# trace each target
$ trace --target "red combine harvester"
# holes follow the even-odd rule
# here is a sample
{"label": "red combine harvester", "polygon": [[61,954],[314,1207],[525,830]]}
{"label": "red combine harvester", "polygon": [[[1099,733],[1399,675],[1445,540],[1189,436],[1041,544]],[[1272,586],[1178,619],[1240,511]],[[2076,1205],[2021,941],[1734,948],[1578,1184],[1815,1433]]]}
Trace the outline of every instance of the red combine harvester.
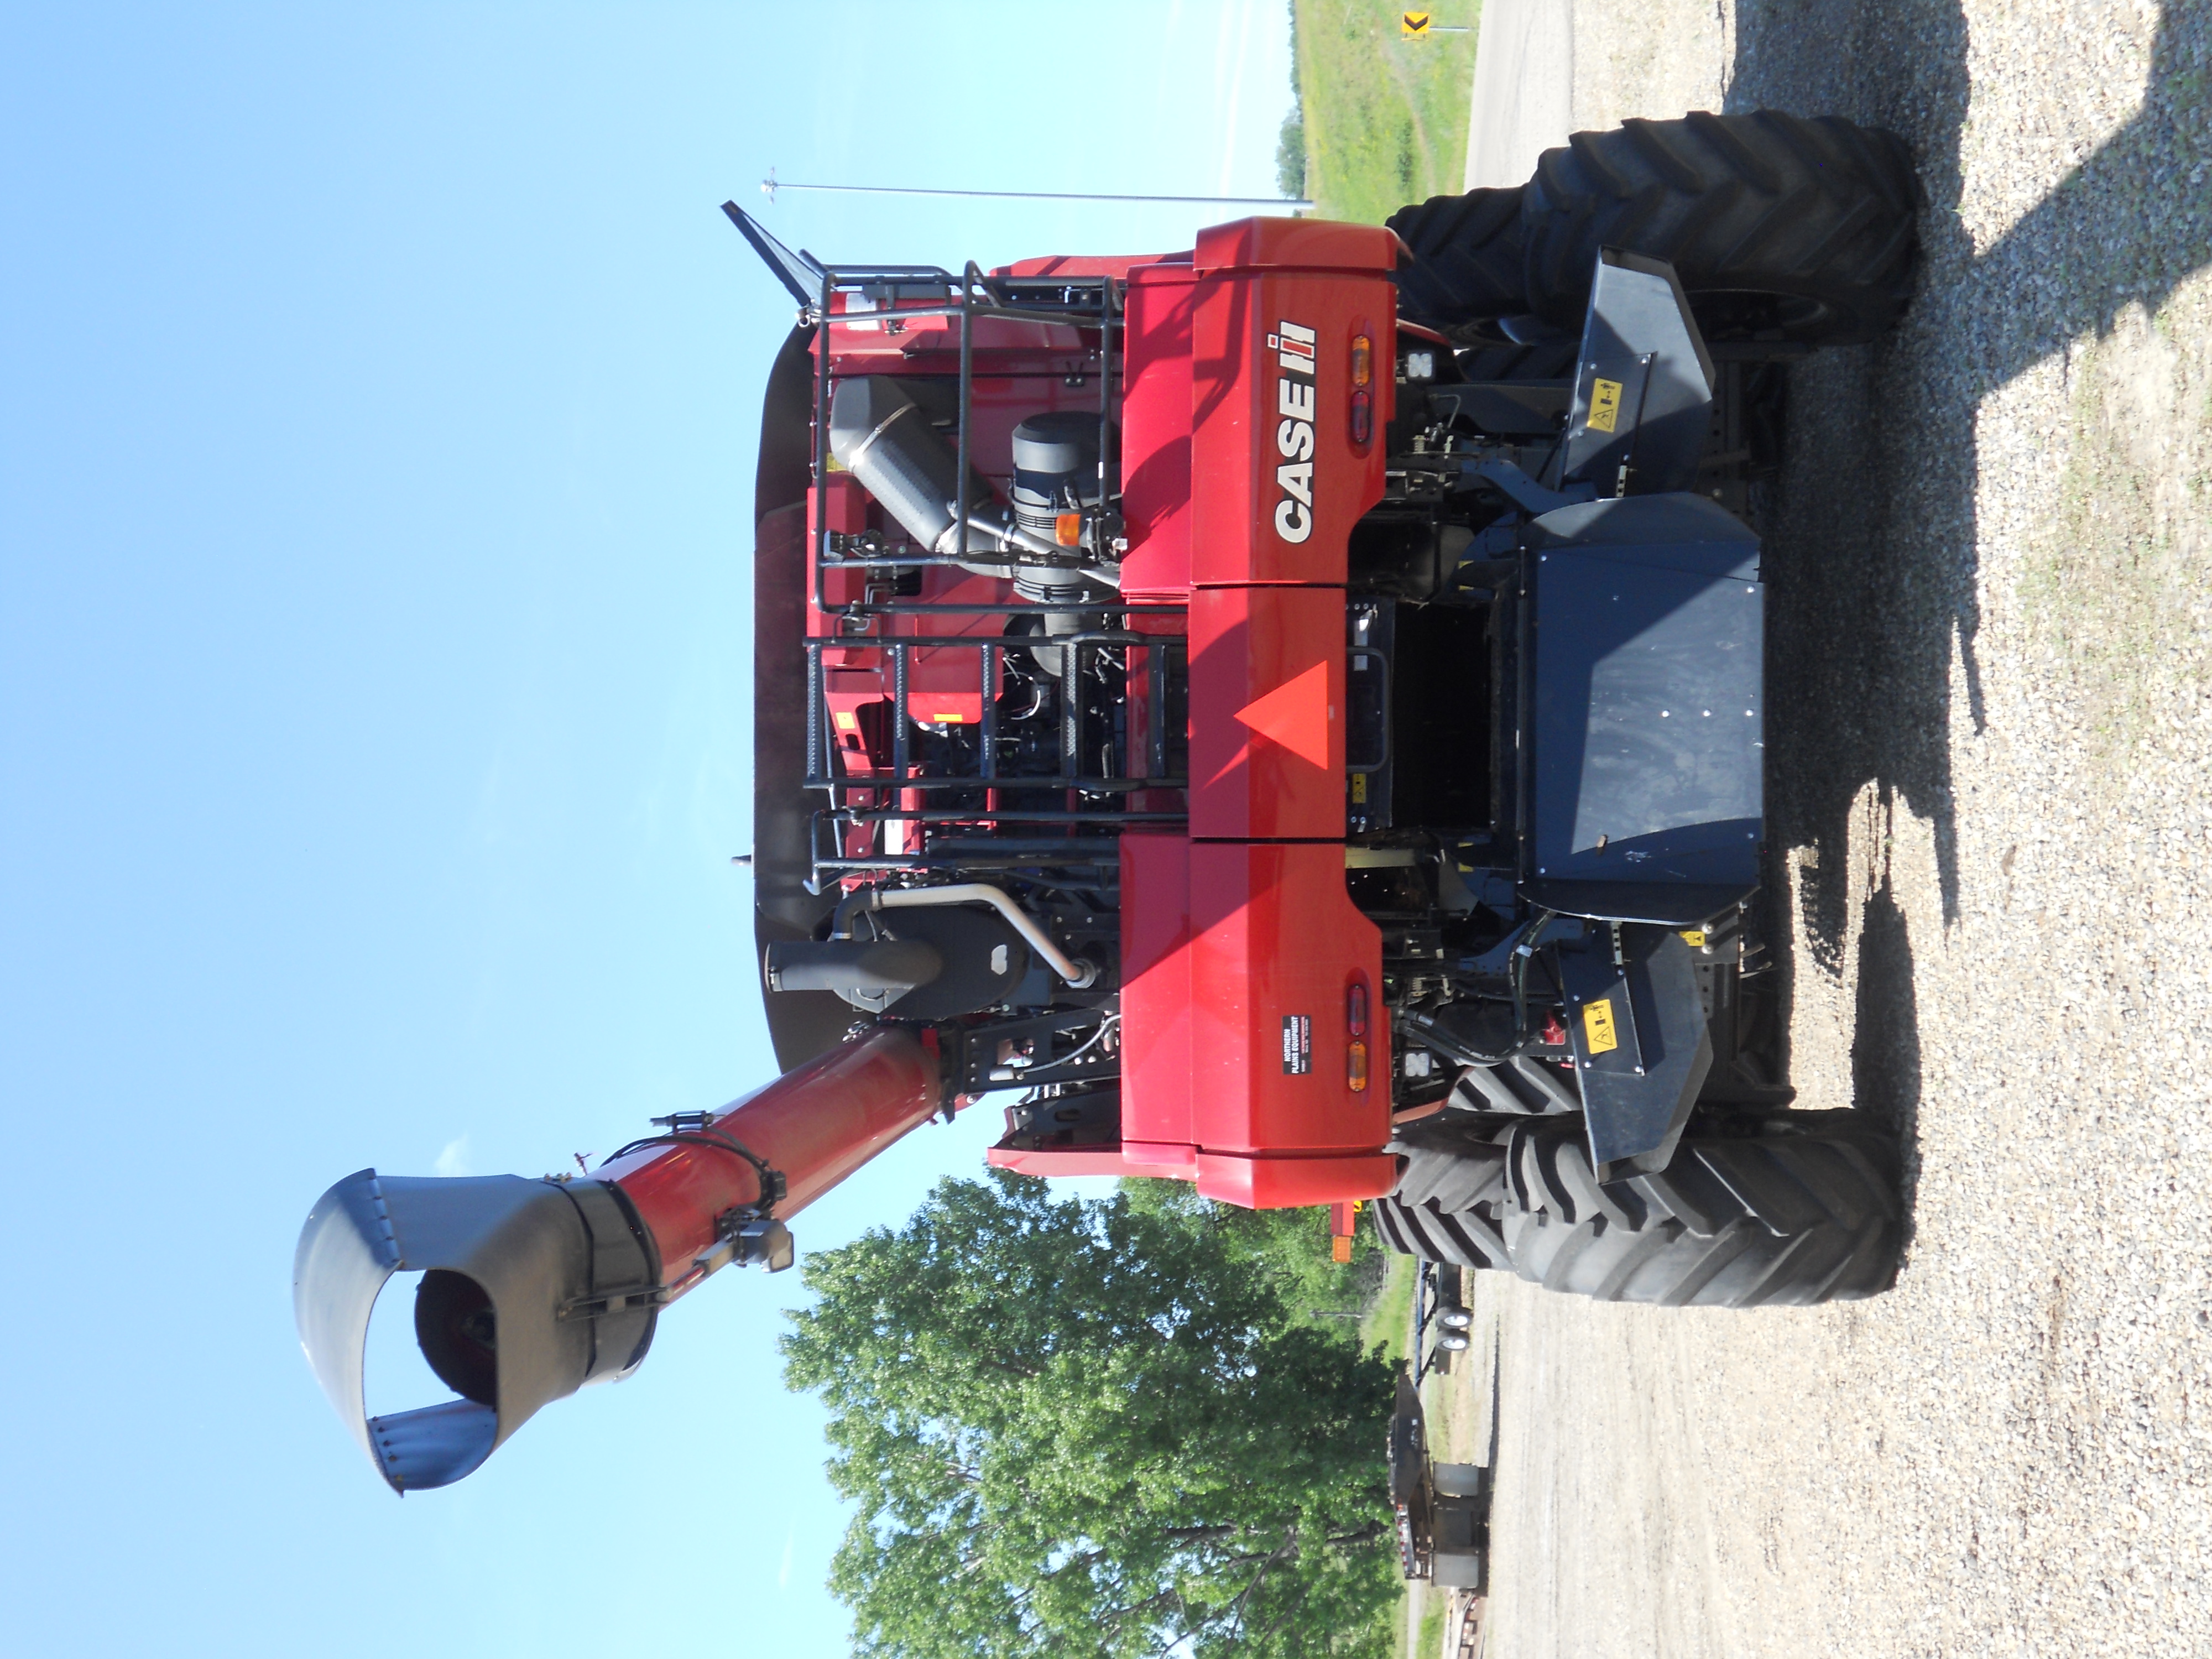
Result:
{"label": "red combine harvester", "polygon": [[[458,1480],[544,1403],[639,1364],[660,1310],[726,1264],[789,1265],[788,1217],[918,1124],[1011,1091],[1000,1168],[1175,1178],[1241,1206],[1370,1205],[1392,1248],[1604,1298],[1744,1305],[1874,1293],[1893,1272],[1899,1221],[1894,1145],[1850,1113],[1791,1113],[1759,940],[1764,829],[1759,486],[1771,471],[1779,361],[1881,329],[1908,296],[1917,185],[1897,141],[1844,124],[1764,115],[1640,124],[1551,153],[1528,187],[1438,199],[1378,227],[1261,217],[1205,230],[1190,252],[1160,258],[1035,259],[1000,270],[824,266],[726,209],[802,308],[769,376],[757,482],[755,881],[768,1023],[783,1076],[725,1111],[667,1118],[586,1178],[414,1180],[361,1171],[324,1195],[301,1234],[295,1290],[304,1346],[328,1394],[396,1490]],[[370,1419],[360,1386],[367,1320],[387,1278],[423,1269],[414,1314],[422,1352],[457,1399]]]}

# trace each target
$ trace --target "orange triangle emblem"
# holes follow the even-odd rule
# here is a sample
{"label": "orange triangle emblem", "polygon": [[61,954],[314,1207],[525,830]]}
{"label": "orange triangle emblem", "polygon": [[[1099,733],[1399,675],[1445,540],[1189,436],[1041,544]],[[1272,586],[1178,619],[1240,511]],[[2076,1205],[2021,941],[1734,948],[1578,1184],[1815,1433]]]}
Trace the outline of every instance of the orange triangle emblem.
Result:
{"label": "orange triangle emblem", "polygon": [[1258,698],[1235,715],[1244,726],[1325,771],[1329,766],[1329,735],[1335,712],[1329,700],[1328,663],[1324,660]]}

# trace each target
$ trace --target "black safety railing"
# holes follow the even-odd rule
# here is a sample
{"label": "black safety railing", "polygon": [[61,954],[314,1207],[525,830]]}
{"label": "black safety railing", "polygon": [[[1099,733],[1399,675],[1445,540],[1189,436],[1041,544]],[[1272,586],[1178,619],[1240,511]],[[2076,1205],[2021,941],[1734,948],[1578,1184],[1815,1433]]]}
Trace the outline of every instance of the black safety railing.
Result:
{"label": "black safety railing", "polygon": [[[807,640],[807,787],[826,792],[830,804],[813,815],[812,854],[816,881],[854,871],[1045,867],[1116,861],[1110,836],[1081,839],[1076,827],[1180,823],[1184,811],[1133,808],[1128,798],[1150,792],[1184,792],[1188,780],[1173,772],[1172,689],[1185,676],[1186,641],[1179,635],[1103,629],[1060,635],[890,637],[812,636]],[[913,669],[915,656],[973,653],[979,705],[974,742],[957,746],[970,765],[927,767],[915,756]],[[833,741],[825,655],[857,650],[889,659],[888,765],[878,744],[852,750]],[[1056,737],[1045,768],[1033,744],[1007,763],[1000,703],[1006,656],[1041,649],[1058,651]],[[1066,837],[947,836],[925,830],[923,846],[899,854],[854,854],[846,831],[889,822],[988,830],[1018,824],[1070,826]],[[1085,697],[1100,653],[1116,657],[1121,694],[1106,708]],[[1140,702],[1127,695],[1141,685]]]}
{"label": "black safety railing", "polygon": [[[1182,823],[1182,810],[1133,809],[1132,796],[1185,790],[1188,780],[1170,774],[1170,685],[1188,673],[1184,630],[1141,631],[1139,617],[1182,618],[1186,607],[1090,598],[1004,603],[951,602],[899,595],[899,574],[989,561],[1045,578],[1076,578],[1119,553],[1115,424],[1122,284],[1110,277],[991,277],[969,262],[959,276],[932,265],[826,268],[811,320],[821,327],[815,380],[811,518],[815,610],[837,630],[806,639],[806,785],[829,795],[810,825],[813,891],[854,872],[1111,867],[1119,859],[1113,832],[1123,824]],[[981,318],[1076,327],[1085,368],[1095,363],[1098,383],[1097,504],[1085,511],[1085,539],[1060,564],[1031,553],[974,545],[972,487],[976,320]],[[957,477],[952,550],[936,554],[879,532],[842,533],[830,529],[829,431],[838,353],[831,328],[870,324],[899,328],[934,318],[957,319]],[[981,702],[972,768],[918,763],[910,688],[917,651],[939,667],[946,653],[975,653]],[[1059,651],[1057,766],[1037,769],[1034,744],[1009,769],[998,698],[1008,652]],[[889,757],[854,754],[833,740],[827,691],[830,668],[887,666]],[[1114,657],[1122,688],[1117,738],[1099,745],[1087,734],[1103,713],[1083,695],[1103,653]],[[962,617],[1036,617],[1037,632],[986,635],[900,631],[899,619]],[[1047,619],[1074,611],[1115,624],[1059,636],[1044,633]],[[926,825],[899,854],[881,853],[879,824]],[[859,598],[831,599],[830,577],[839,570],[860,574]],[[838,294],[870,301],[868,311],[837,310]],[[1142,685],[1141,738],[1127,696]],[[869,653],[873,665],[824,660],[852,652]],[[984,378],[1029,378],[1038,371],[994,371]],[[1060,834],[1010,835],[1019,825]]]}
{"label": "black safety railing", "polygon": [[[1091,525],[1095,535],[1111,521],[1115,455],[1113,414],[1118,379],[1114,340],[1121,323],[1121,284],[1111,277],[987,277],[971,260],[959,276],[934,266],[830,267],[824,270],[820,301],[810,318],[824,330],[817,361],[813,470],[817,607],[826,613],[865,617],[909,615],[1040,612],[1050,607],[1030,604],[830,602],[825,590],[828,574],[837,568],[902,570],[960,566],[981,550],[972,544],[970,483],[975,473],[970,447],[975,380],[975,325],[977,317],[1096,330],[1096,345],[1085,350],[1085,362],[1096,363],[1099,389],[1097,459],[1098,506]],[[898,541],[849,550],[830,527],[822,493],[830,475],[829,416],[836,378],[831,326],[898,326],[939,318],[957,319],[956,548],[951,554],[933,554]],[[836,312],[833,301],[838,293],[886,300],[884,310]],[[916,289],[945,293],[942,303],[903,303]],[[1038,562],[1032,569],[1074,573],[1080,556],[1073,550],[1065,566]],[[1180,606],[1146,605],[1132,609],[1180,612]],[[1015,378],[1003,370],[988,378]]]}

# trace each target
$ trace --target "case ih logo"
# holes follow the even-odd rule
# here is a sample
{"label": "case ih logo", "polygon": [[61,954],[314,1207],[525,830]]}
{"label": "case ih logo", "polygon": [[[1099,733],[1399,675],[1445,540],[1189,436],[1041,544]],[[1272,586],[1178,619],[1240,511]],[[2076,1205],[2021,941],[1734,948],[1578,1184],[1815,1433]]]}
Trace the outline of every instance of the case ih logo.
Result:
{"label": "case ih logo", "polygon": [[1267,349],[1277,353],[1282,372],[1279,379],[1276,447],[1282,459],[1274,474],[1280,494],[1273,518],[1277,533],[1286,543],[1301,544],[1311,535],[1313,499],[1316,331],[1288,320],[1281,320],[1277,331],[1266,337]]}

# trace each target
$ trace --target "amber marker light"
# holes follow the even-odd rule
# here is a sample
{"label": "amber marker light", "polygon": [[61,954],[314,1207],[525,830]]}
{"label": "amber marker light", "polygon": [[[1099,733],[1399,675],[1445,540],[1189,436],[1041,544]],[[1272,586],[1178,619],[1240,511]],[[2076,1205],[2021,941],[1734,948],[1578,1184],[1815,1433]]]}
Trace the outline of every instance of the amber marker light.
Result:
{"label": "amber marker light", "polygon": [[1351,378],[1353,389],[1350,399],[1349,435],[1353,446],[1364,447],[1371,439],[1373,419],[1372,393],[1369,389],[1373,379],[1374,353],[1372,337],[1364,332],[1353,335],[1351,344]]}
{"label": "amber marker light", "polygon": [[1079,513],[1062,513],[1056,515],[1054,525],[1054,536],[1057,544],[1065,547],[1074,547],[1080,544],[1082,532],[1082,518]]}
{"label": "amber marker light", "polygon": [[1346,1083],[1352,1092],[1364,1092],[1369,1084],[1369,1048],[1365,1039],[1369,1024],[1369,994],[1365,984],[1355,981],[1346,990],[1346,1024],[1350,1039],[1346,1051]]}

